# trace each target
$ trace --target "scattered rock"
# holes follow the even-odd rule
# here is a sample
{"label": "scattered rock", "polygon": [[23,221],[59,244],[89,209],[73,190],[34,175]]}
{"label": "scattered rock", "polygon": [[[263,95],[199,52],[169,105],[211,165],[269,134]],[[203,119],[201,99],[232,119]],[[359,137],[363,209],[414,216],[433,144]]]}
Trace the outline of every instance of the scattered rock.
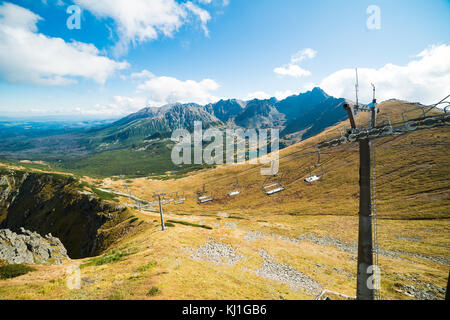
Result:
{"label": "scattered rock", "polygon": [[419,300],[442,300],[442,299],[436,296],[435,293],[429,290],[424,289],[420,289],[412,285],[408,285],[396,284],[394,288],[395,288],[395,290],[409,296]]}
{"label": "scattered rock", "polygon": [[225,228],[228,229],[235,229],[237,228],[237,224],[233,222],[228,222],[227,224],[226,222]]}
{"label": "scattered rock", "polygon": [[218,217],[227,218],[229,217],[229,214],[225,212],[218,212],[217,215]]}
{"label": "scattered rock", "polygon": [[283,283],[289,284],[293,288],[300,287],[310,294],[319,294],[321,286],[318,282],[306,275],[300,272],[291,266],[274,261],[272,257],[263,249],[258,252],[263,259],[263,264],[261,268],[254,271],[253,272],[259,276]]}
{"label": "scattered rock", "polygon": [[401,236],[400,235],[396,236],[397,239],[402,240],[416,242],[418,242],[422,239],[419,237],[413,237]]}
{"label": "scattered rock", "polygon": [[211,262],[217,265],[226,265],[230,266],[234,265],[241,260],[245,259],[244,255],[236,254],[234,249],[230,245],[219,242],[217,242],[213,239],[209,239],[205,245],[199,247],[191,256],[192,259],[199,260],[203,260]]}
{"label": "scattered rock", "polygon": [[260,239],[264,238],[265,235],[260,232],[256,231],[255,232],[249,231],[248,232],[244,237],[244,239],[250,242]]}

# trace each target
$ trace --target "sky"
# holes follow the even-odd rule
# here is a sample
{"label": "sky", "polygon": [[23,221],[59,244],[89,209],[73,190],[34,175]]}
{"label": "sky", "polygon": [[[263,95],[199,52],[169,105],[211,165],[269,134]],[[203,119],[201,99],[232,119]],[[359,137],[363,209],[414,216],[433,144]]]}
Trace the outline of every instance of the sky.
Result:
{"label": "sky", "polygon": [[175,102],[204,104],[230,98],[245,100],[274,97],[281,99],[319,86],[332,96],[354,99],[355,67],[359,70],[360,94],[362,102],[371,101],[371,83],[376,84],[378,101],[394,98],[430,104],[438,101],[450,93],[450,0],[444,0],[315,0],[103,0],[28,0],[0,1],[0,116],[23,117],[59,115],[101,118],[119,117],[149,106],[158,106]]}

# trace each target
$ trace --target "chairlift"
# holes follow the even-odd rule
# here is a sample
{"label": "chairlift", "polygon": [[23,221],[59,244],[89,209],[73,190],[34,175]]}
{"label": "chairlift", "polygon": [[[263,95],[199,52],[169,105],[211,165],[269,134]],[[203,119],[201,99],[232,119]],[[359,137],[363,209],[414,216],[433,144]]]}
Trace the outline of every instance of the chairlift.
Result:
{"label": "chairlift", "polygon": [[175,205],[183,204],[184,203],[186,199],[185,198],[184,193],[183,191],[182,196],[178,196],[178,192],[176,192],[176,198],[177,200],[175,201]]}
{"label": "chairlift", "polygon": [[[304,180],[305,182],[310,183],[315,182],[321,179],[324,175],[324,170],[322,164],[317,164],[309,168],[309,174]],[[315,173],[313,172],[318,170],[320,170],[320,172],[319,173]]]}
{"label": "chairlift", "polygon": [[282,183],[282,177],[278,175],[278,170],[275,170],[275,161],[272,161],[272,164],[270,169],[271,173],[265,180],[262,186],[262,189],[265,194],[269,196],[284,191],[285,189]]}
{"label": "chairlift", "polygon": [[168,198],[167,202],[170,203],[175,201],[174,197],[174,193],[170,193],[172,194],[169,194],[169,200]]}
{"label": "chairlift", "polygon": [[203,187],[203,191],[199,192],[198,193],[198,202],[201,204],[213,201],[214,199],[211,193],[208,192],[205,187],[206,186],[204,183]]}
{"label": "chairlift", "polygon": [[228,195],[228,196],[232,197],[240,194],[239,186],[238,182],[238,178],[236,176],[236,182],[234,186],[232,187],[234,187],[233,191],[229,192]]}
{"label": "chairlift", "polygon": [[309,169],[309,174],[304,180],[305,182],[310,183],[315,182],[319,180],[325,175],[323,166],[320,161],[320,150],[318,150],[318,156],[317,163],[311,167]]}

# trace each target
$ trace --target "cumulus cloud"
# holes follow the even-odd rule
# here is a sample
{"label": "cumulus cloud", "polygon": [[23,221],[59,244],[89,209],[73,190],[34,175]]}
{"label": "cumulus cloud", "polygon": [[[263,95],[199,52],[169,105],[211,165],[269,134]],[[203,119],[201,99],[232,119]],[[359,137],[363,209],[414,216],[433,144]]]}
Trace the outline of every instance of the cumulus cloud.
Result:
{"label": "cumulus cloud", "polygon": [[263,91],[256,91],[258,92],[249,93],[243,100],[247,101],[256,99],[263,100],[270,99],[272,96],[267,93]]}
{"label": "cumulus cloud", "polygon": [[129,76],[133,79],[150,79],[155,77],[155,75],[151,72],[147,70],[142,70],[141,72],[133,73]]}
{"label": "cumulus cloud", "polygon": [[[440,100],[450,93],[450,45],[443,44],[429,47],[416,55],[416,57],[405,66],[400,66],[392,64],[387,64],[379,69],[367,68],[359,68],[360,96],[361,101],[371,101],[372,97],[372,90],[371,83],[375,84],[377,89],[377,97],[379,101],[395,98],[404,100],[431,104]],[[343,69],[332,74],[327,77],[321,82],[320,87],[333,96],[355,99],[355,69]]]}
{"label": "cumulus cloud", "polygon": [[75,108],[75,112],[78,114],[83,115],[95,116],[99,115],[104,116],[121,116],[129,114],[137,111],[151,104],[145,97],[137,97],[113,96],[113,102],[105,105],[101,104],[96,104],[93,108],[79,107]]}
{"label": "cumulus cloud", "polygon": [[220,87],[217,82],[211,79],[205,79],[199,82],[192,80],[183,81],[172,77],[163,76],[159,77],[155,77],[146,81],[138,86],[138,91],[146,94],[154,105],[161,105],[178,102],[183,103],[196,102],[194,103],[205,104],[219,100],[211,93]]}
{"label": "cumulus cloud", "polygon": [[122,55],[127,52],[130,42],[134,45],[140,43],[157,39],[160,35],[172,37],[174,33],[178,31],[180,27],[189,21],[189,13],[198,17],[201,22],[203,30],[208,34],[207,23],[210,19],[209,13],[191,2],[179,3],[174,0],[133,0],[133,5],[130,5],[130,0],[74,0],[74,2],[92,13],[99,18],[110,18],[114,20],[119,38],[119,40],[114,49],[115,55]]}
{"label": "cumulus cloud", "polygon": [[282,67],[275,68],[274,71],[277,74],[281,76],[289,76],[297,78],[308,76],[310,76],[311,72],[302,68],[298,65],[290,64],[290,65]]}
{"label": "cumulus cloud", "polygon": [[311,72],[300,67],[299,63],[307,59],[312,59],[316,57],[317,51],[310,48],[305,49],[301,50],[291,56],[291,60],[289,64],[276,68],[272,71],[280,76],[288,76],[297,78],[310,76]]}
{"label": "cumulus cloud", "polygon": [[294,54],[291,58],[291,63],[298,63],[306,59],[312,59],[316,57],[317,53],[318,52],[310,48],[306,48],[306,49],[301,50]]}
{"label": "cumulus cloud", "polygon": [[247,101],[256,99],[265,100],[275,97],[276,99],[281,100],[285,99],[287,97],[297,94],[297,93],[291,90],[286,90],[284,91],[276,91],[275,94],[271,95],[263,91],[259,91],[248,94],[243,100]]}
{"label": "cumulus cloud", "polygon": [[18,83],[30,83],[42,85],[65,85],[77,82],[76,77],[91,79],[102,84],[117,71],[129,67],[127,62],[117,62],[101,55],[98,49],[94,45],[77,42],[66,43],[63,39],[48,37],[37,32],[37,22],[43,18],[26,9],[16,5],[4,2],[0,7],[0,76],[9,82]]}

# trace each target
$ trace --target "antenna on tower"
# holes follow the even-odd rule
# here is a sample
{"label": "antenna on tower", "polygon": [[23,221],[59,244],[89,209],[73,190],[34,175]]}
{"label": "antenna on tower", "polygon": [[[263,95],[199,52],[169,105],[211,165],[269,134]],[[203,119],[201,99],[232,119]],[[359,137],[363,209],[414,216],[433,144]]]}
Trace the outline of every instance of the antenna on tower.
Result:
{"label": "antenna on tower", "polygon": [[376,97],[376,88],[374,84],[372,83],[371,83],[373,90],[373,99],[372,101],[373,105],[376,105],[376,100],[377,102]]}
{"label": "antenna on tower", "polygon": [[359,96],[358,98],[359,90],[359,83],[358,70],[356,67],[356,82],[355,86],[356,98],[356,105],[359,106]]}

